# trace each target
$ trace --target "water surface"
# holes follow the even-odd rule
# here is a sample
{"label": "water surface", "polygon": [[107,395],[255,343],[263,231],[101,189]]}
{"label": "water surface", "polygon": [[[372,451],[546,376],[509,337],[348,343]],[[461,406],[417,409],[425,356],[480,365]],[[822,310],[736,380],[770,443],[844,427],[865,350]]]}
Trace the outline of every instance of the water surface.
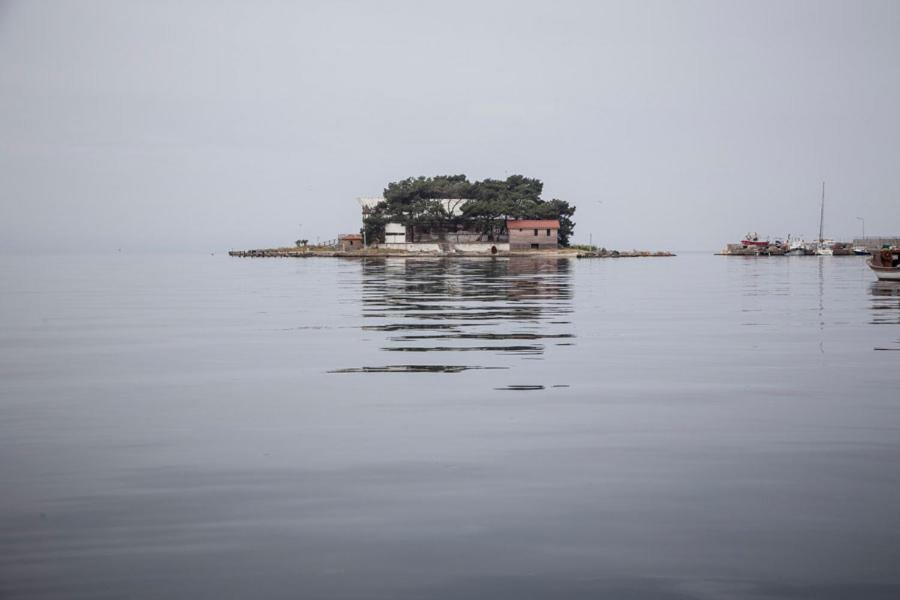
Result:
{"label": "water surface", "polygon": [[2,598],[222,598],[898,598],[900,588],[900,285],[875,282],[861,260],[847,257],[739,258],[695,254],[666,259],[573,260],[565,259],[232,259],[221,256],[7,257],[0,259],[0,592]]}

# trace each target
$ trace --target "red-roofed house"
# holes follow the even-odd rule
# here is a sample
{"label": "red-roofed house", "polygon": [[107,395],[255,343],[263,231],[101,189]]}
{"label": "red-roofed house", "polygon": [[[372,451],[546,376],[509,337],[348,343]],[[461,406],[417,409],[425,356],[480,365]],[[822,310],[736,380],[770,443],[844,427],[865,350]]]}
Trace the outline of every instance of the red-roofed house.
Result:
{"label": "red-roofed house", "polygon": [[558,220],[507,220],[509,235],[510,251],[520,250],[539,249],[558,249],[558,232],[560,225]]}
{"label": "red-roofed house", "polygon": [[338,237],[338,243],[340,250],[344,251],[361,249],[363,246],[363,237],[359,234],[343,234]]}

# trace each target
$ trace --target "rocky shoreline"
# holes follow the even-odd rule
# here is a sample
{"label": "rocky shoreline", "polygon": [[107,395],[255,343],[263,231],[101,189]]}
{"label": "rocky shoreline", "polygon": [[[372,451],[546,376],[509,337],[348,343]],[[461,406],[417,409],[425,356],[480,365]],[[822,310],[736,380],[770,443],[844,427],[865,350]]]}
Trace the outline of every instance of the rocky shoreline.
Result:
{"label": "rocky shoreline", "polygon": [[533,256],[568,258],[628,258],[651,257],[672,257],[676,254],[666,251],[610,251],[604,250],[591,252],[575,249],[506,251],[494,254],[454,252],[450,253],[428,252],[411,252],[400,250],[378,249],[366,249],[346,251],[289,247],[279,248],[236,250],[229,251],[229,256],[245,258],[335,258],[410,257],[474,258]]}
{"label": "rocky shoreline", "polygon": [[604,251],[597,252],[581,252],[576,255],[577,258],[630,258],[653,257],[672,257],[676,256],[674,253],[666,251],[638,251],[636,250],[620,252],[615,250],[611,251]]}

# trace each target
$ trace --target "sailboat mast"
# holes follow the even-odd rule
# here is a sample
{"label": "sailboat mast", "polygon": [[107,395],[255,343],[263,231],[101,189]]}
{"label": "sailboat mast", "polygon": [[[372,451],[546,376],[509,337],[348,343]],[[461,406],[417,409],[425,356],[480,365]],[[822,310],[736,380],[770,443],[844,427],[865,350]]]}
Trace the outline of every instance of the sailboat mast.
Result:
{"label": "sailboat mast", "polygon": [[821,244],[824,240],[823,230],[824,220],[824,211],[825,189],[825,183],[823,180],[822,185],[822,193],[820,215],[819,240]]}

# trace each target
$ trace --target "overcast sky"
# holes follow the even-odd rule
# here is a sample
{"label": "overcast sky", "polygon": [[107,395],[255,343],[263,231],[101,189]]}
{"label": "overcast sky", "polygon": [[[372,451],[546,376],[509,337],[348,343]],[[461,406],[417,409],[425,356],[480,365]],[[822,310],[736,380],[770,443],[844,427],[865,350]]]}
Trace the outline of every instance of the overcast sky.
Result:
{"label": "overcast sky", "polygon": [[900,2],[525,2],[336,2],[127,2],[0,2],[0,249],[13,252],[29,248],[100,251],[210,251],[291,243],[299,237],[327,239],[359,228],[358,196],[379,195],[387,182],[415,175],[463,173],[474,179],[519,173],[545,181],[545,197],[559,197],[577,205],[575,241],[593,240],[611,248],[716,249],[754,229],[764,236],[817,233],[821,181],[826,179],[826,234],[840,239],[858,235],[865,217],[867,233],[900,233]]}

